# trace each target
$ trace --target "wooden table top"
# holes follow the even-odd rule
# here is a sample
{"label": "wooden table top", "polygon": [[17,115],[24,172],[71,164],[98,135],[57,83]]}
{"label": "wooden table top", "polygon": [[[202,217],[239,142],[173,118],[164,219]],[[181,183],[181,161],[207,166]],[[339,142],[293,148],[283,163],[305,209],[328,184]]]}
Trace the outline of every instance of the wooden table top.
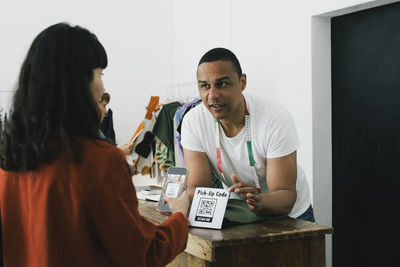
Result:
{"label": "wooden table top", "polygon": [[[272,242],[280,240],[285,240],[293,238],[301,238],[309,236],[324,235],[333,233],[333,228],[306,221],[291,218],[288,217],[283,219],[273,219],[255,223],[232,226],[225,229],[218,230],[202,228],[190,227],[189,235],[209,241],[213,243],[213,246],[225,246],[231,244],[242,244],[250,242]],[[168,217],[161,214],[157,211],[157,203],[148,201],[139,200],[139,210],[142,216],[143,216],[158,224],[164,221]]]}
{"label": "wooden table top", "polygon": [[[200,259],[212,262],[215,260],[217,247],[227,247],[254,244],[262,245],[266,242],[274,242],[282,240],[297,239],[319,236],[333,233],[333,228],[287,217],[283,219],[273,219],[255,223],[233,226],[220,230],[201,228],[190,227],[189,232],[189,236],[187,245],[185,252],[195,256]],[[157,202],[139,200],[139,210],[141,215],[157,224],[162,222],[168,217],[161,214],[157,211]]]}

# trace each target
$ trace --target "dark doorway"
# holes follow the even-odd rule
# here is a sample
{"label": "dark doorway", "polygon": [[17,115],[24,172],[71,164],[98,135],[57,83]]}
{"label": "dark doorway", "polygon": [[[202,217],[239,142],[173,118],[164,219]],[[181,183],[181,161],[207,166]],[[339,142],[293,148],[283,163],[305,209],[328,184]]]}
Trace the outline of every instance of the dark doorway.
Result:
{"label": "dark doorway", "polygon": [[400,3],[387,5],[337,17],[331,19],[332,69],[332,100],[333,206],[333,265],[338,267],[349,266],[390,266],[397,265],[400,251],[400,222],[397,218],[400,207]]}

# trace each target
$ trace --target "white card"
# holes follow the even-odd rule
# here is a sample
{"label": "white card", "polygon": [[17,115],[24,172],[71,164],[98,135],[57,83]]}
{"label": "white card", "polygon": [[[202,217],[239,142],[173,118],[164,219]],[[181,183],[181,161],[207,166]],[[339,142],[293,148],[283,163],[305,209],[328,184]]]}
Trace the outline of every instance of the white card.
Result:
{"label": "white card", "polygon": [[228,190],[215,188],[197,187],[195,191],[189,215],[189,221],[191,226],[207,228],[221,229],[222,224],[228,200],[229,196]]}

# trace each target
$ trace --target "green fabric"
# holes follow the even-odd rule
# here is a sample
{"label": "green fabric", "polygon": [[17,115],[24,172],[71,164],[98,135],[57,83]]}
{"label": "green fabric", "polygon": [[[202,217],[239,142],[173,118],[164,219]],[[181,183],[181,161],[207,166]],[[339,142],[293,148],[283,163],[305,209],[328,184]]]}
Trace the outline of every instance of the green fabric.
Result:
{"label": "green fabric", "polygon": [[183,105],[178,101],[172,102],[164,105],[160,111],[155,124],[152,131],[155,136],[169,149],[173,151],[174,149],[174,125],[173,120],[177,109]]}
{"label": "green fabric", "polygon": [[156,147],[156,162],[160,164],[160,167],[159,167],[161,171],[167,172],[168,168],[172,166],[174,166],[175,162],[174,161],[174,155],[173,151],[169,149],[160,141],[159,142]]}
{"label": "green fabric", "polygon": [[232,222],[245,223],[250,223],[265,220],[272,217],[268,216],[259,214],[250,211],[245,201],[244,200],[234,199],[229,199],[225,213],[225,218]]}

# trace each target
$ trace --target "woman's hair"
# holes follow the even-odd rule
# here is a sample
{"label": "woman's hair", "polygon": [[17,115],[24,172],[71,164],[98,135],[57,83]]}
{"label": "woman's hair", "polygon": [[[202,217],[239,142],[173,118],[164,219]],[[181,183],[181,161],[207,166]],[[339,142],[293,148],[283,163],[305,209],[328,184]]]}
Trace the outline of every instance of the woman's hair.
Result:
{"label": "woman's hair", "polygon": [[79,137],[99,139],[98,123],[99,119],[98,105],[90,89],[90,84],[93,79],[93,70],[97,68],[107,68],[107,55],[102,45],[94,34],[83,28],[78,26],[73,27],[65,23],[60,23],[51,26],[40,33],[34,40],[22,65],[8,120],[4,128],[3,134],[0,138],[0,168],[11,171],[24,171],[36,169],[40,163],[48,162],[59,156],[64,156],[71,152],[75,160],[79,162],[81,155]]}

